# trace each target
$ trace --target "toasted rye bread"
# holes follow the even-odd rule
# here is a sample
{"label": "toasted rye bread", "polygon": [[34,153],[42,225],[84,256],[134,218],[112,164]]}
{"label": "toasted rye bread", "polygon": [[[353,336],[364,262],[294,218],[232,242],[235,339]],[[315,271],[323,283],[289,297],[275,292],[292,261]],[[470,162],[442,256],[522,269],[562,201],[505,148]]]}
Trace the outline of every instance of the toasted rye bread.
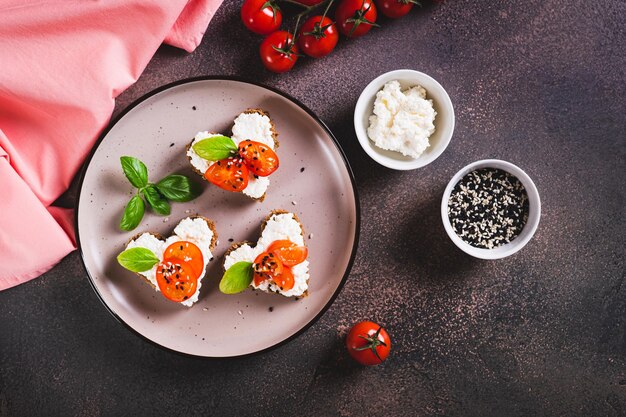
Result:
{"label": "toasted rye bread", "polygon": [[[273,215],[282,214],[292,214],[295,221],[299,224],[301,229],[301,233],[304,239],[305,235],[304,228],[301,222],[298,217],[295,213],[280,209],[275,209],[270,212],[264,219],[261,224],[261,236],[268,222]],[[247,243],[251,248],[257,245],[253,243],[248,241],[242,241],[240,242],[236,242],[231,245],[224,255],[224,260],[233,251]],[[301,295],[295,298],[303,298],[308,296],[308,279],[307,281],[307,290]],[[224,264],[222,264],[222,265],[225,270]],[[280,294],[279,291],[275,293]],[[310,273],[309,278],[310,280]]]}
{"label": "toasted rye bread", "polygon": [[[239,114],[252,114],[256,113],[265,116],[267,116],[270,121],[272,136],[274,143],[274,149],[277,149],[279,147],[278,134],[275,128],[275,124],[271,118],[269,112],[259,108],[247,109]],[[204,172],[201,172],[192,165],[192,169],[205,180],[204,176]],[[265,192],[261,197],[257,198],[249,197],[259,202],[263,202],[265,198],[266,194]],[[186,155],[191,147],[195,138],[192,138],[191,142],[187,145],[186,150]],[[212,132],[208,134],[218,135],[221,133]],[[187,156],[189,161],[191,161],[191,157]],[[231,137],[232,135],[232,128],[231,130]],[[247,138],[250,139],[255,139],[253,138]]]}
{"label": "toasted rye bread", "polygon": [[[194,219],[199,218],[204,220],[209,228],[213,233],[213,235],[210,246],[210,250],[213,251],[217,243],[218,237],[217,231],[215,225],[213,221],[203,216],[196,215],[194,216],[188,216],[188,218]],[[138,238],[145,233],[149,234],[161,241],[167,240],[161,235],[157,233],[149,232],[144,232],[136,235],[131,238],[127,243],[128,244]],[[139,273],[134,273],[141,278],[146,282],[154,289],[156,289],[155,285],[151,282],[144,276]]]}

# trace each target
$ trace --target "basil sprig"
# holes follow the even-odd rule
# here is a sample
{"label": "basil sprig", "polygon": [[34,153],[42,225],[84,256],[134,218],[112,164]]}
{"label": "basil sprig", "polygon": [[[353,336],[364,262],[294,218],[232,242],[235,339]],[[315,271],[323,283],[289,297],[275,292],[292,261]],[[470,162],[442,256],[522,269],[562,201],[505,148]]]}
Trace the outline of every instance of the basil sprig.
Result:
{"label": "basil sprig", "polygon": [[245,262],[238,262],[231,266],[224,274],[219,284],[219,288],[222,293],[229,294],[235,294],[243,291],[251,284],[253,277],[253,270],[251,262]]}
{"label": "basil sprig", "polygon": [[149,184],[141,190],[142,193],[148,203],[157,214],[164,215],[169,215],[171,211],[170,205],[166,199],[162,195],[158,189],[154,184]]}
{"label": "basil sprig", "polygon": [[133,272],[142,272],[150,270],[153,266],[159,262],[159,260],[153,252],[146,248],[136,247],[124,251],[117,256],[118,263],[125,268]]}
{"label": "basil sprig", "polygon": [[216,161],[228,158],[228,157],[236,154],[238,148],[234,141],[230,138],[225,136],[221,135],[203,139],[194,144],[192,148],[201,158],[211,161]]}
{"label": "basil sprig", "polygon": [[126,206],[119,226],[121,230],[128,231],[135,229],[144,217],[146,201],[154,212],[160,215],[170,215],[171,209],[169,201],[184,202],[192,200],[200,195],[200,186],[184,175],[174,174],[168,175],[155,184],[148,182],[148,171],[146,165],[138,159],[130,156],[122,156],[120,160],[124,174],[129,181],[137,190],[136,194],[130,200]]}

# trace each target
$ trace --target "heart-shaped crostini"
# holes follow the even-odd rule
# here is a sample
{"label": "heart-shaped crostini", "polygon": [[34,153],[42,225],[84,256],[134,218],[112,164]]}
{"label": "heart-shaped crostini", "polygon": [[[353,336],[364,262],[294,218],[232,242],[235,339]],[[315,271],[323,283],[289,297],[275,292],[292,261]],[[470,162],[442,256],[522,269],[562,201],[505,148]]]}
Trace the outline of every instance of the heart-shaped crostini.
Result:
{"label": "heart-shaped crostini", "polygon": [[117,258],[119,263],[127,269],[138,274],[158,292],[171,301],[190,307],[198,301],[199,293],[208,262],[213,258],[212,251],[215,247],[217,242],[217,234],[214,223],[205,217],[197,216],[183,218],[175,228],[172,236],[166,239],[156,233],[144,232],[132,238],[127,245],[125,250]]}
{"label": "heart-shaped crostini", "polygon": [[220,283],[220,291],[229,294],[239,293],[249,287],[266,292],[273,292],[288,297],[303,297],[308,295],[309,263],[306,259],[308,255],[308,250],[304,242],[304,229],[297,216],[293,213],[281,210],[273,210],[265,219],[261,226],[261,235],[256,245],[246,242],[234,243],[225,254],[224,263],[225,273]]}
{"label": "heart-shaped crostini", "polygon": [[249,109],[235,117],[231,138],[218,133],[203,131],[197,133],[187,149],[187,156],[195,172],[208,181],[228,191],[241,192],[258,201],[263,201],[270,182],[269,177],[278,167],[278,158],[275,152],[279,145],[277,132],[268,112],[260,109]]}

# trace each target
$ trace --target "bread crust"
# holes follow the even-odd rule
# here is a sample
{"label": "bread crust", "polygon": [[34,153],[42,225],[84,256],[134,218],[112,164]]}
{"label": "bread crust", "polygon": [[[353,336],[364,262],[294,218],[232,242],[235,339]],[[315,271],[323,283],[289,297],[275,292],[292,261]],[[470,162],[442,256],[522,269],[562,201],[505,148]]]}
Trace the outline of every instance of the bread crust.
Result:
{"label": "bread crust", "polygon": [[[275,125],[273,121],[270,116],[269,112],[259,108],[249,108],[244,111],[238,115],[243,114],[259,114],[268,117],[271,126],[272,138],[274,142],[274,149],[279,148],[278,133],[276,130]],[[187,154],[193,143],[196,138],[192,138],[191,142],[186,146],[186,154],[189,161],[191,163],[191,157]],[[204,180],[208,182],[204,176],[204,173],[198,170],[190,163],[194,172],[201,176]],[[266,196],[267,192],[262,195],[262,196],[257,198],[253,197],[248,197],[258,202],[263,202]],[[219,133],[213,132],[209,132],[209,134],[214,135],[222,135]],[[230,134],[232,135],[232,128]]]}
{"label": "bread crust", "polygon": [[[210,250],[213,251],[213,250],[217,244],[218,238],[217,230],[213,221],[205,217],[198,215],[186,217],[194,219],[199,218],[204,220],[209,228],[213,233],[213,235],[210,246]],[[128,240],[127,245],[131,242],[139,238],[143,234],[147,233],[153,236],[159,240],[165,242],[166,240],[163,236],[158,233],[152,232],[143,232],[135,235]],[[156,286],[144,276],[139,273],[134,273],[139,277],[147,283],[154,289],[156,289]],[[185,219],[183,218],[181,221]]]}
{"label": "bread crust", "polygon": [[[274,209],[265,217],[261,223],[261,232],[259,236],[261,236],[268,222],[274,215],[285,214],[292,214],[296,222],[300,225],[301,233],[304,239],[305,234],[304,227],[296,214],[292,212],[281,209]],[[224,254],[224,261],[231,252],[244,245],[247,244],[252,247],[256,247],[256,244],[248,241],[243,241],[239,242],[234,242]],[[291,296],[297,298],[303,298],[308,296],[308,285],[310,278],[310,273],[307,282],[307,289],[302,295],[298,296]],[[225,271],[224,264],[223,262],[222,266]],[[277,294],[282,295],[278,291]]]}

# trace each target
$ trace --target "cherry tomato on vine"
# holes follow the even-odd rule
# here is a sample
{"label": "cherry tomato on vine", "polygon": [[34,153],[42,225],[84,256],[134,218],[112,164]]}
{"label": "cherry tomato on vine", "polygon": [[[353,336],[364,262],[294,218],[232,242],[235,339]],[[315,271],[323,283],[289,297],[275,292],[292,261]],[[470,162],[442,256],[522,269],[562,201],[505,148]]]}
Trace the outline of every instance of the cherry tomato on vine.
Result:
{"label": "cherry tomato on vine", "polygon": [[289,71],[296,63],[298,56],[298,49],[294,42],[293,35],[286,31],[275,31],[264,39],[260,46],[260,55],[264,66],[269,70],[278,73]]}
{"label": "cherry tomato on vine", "polygon": [[404,16],[409,13],[415,4],[420,4],[415,0],[375,0],[375,4],[377,5],[379,11],[384,15],[390,18],[398,18]]}
{"label": "cherry tomato on vine", "polygon": [[330,18],[319,15],[311,17],[304,22],[299,32],[298,45],[304,53],[312,57],[318,58],[327,55],[333,51],[338,41],[339,36],[336,26]]}
{"label": "cherry tomato on vine", "polygon": [[351,39],[365,35],[373,26],[380,26],[375,23],[377,18],[377,10],[372,0],[341,0],[334,15],[340,32]]}
{"label": "cherry tomato on vine", "polygon": [[241,10],[241,19],[245,26],[252,32],[263,35],[267,35],[277,30],[280,26],[282,22],[282,13],[279,7],[271,0],[244,0]]}
{"label": "cherry tomato on vine", "polygon": [[377,365],[381,363],[388,357],[391,347],[391,340],[386,330],[379,325],[370,321],[363,321],[354,325],[346,337],[346,346],[350,355],[358,362],[363,365]]}

